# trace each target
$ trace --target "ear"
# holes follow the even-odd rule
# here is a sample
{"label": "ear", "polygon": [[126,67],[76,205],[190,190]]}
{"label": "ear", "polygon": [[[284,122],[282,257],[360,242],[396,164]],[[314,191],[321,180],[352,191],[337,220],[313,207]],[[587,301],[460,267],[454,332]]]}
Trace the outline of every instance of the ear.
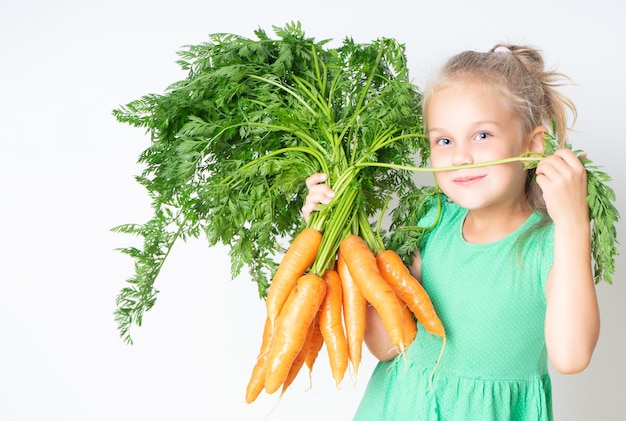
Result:
{"label": "ear", "polygon": [[545,136],[548,131],[545,125],[540,125],[535,128],[529,135],[528,150],[530,152],[543,153],[545,149]]}

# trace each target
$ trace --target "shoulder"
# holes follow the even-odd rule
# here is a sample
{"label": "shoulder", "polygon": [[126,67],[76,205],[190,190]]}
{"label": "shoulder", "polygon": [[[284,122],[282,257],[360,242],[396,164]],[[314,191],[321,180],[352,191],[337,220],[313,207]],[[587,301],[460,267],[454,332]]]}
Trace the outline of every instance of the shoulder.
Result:
{"label": "shoulder", "polygon": [[452,239],[457,238],[456,234],[461,226],[467,213],[467,210],[452,202],[444,195],[440,195],[437,201],[431,205],[429,211],[420,221],[418,225],[424,229],[423,242],[421,246],[423,250],[434,247],[433,242],[440,245],[435,247],[446,247]]}
{"label": "shoulder", "polygon": [[531,223],[519,239],[520,243],[520,249],[523,261],[535,268],[537,272],[537,276],[541,279],[544,285],[554,260],[554,225],[551,220],[547,219],[539,214],[533,214]]}
{"label": "shoulder", "polygon": [[530,240],[531,241],[525,241],[525,247],[535,249],[535,250],[552,252],[554,243],[554,223],[547,217],[536,211],[529,219],[528,224],[524,233],[525,239]]}
{"label": "shoulder", "polygon": [[419,226],[426,229],[435,229],[458,218],[464,218],[467,210],[452,202],[444,195],[441,194],[430,199],[429,208],[428,212],[419,220],[418,225]]}

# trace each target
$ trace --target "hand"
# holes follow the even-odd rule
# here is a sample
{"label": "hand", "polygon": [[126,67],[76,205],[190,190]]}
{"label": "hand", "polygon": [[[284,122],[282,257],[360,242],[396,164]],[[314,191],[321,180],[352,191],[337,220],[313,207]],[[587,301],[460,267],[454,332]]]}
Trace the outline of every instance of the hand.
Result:
{"label": "hand", "polygon": [[312,212],[317,210],[317,204],[329,204],[335,193],[328,185],[323,184],[328,178],[327,174],[321,173],[316,173],[306,178],[306,185],[309,191],[305,199],[305,202],[302,208],[302,213],[306,222],[308,222]]}
{"label": "hand", "polygon": [[537,166],[536,175],[536,181],[542,190],[548,213],[555,223],[560,223],[589,224],[588,205],[586,201],[587,193],[587,185],[586,170],[578,157],[570,149],[559,149],[552,155],[541,160]]}

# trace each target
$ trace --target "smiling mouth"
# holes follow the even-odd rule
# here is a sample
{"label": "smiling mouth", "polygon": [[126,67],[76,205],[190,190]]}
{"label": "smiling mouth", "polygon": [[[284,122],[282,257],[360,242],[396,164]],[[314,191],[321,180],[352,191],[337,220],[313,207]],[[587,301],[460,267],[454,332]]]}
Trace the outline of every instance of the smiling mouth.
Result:
{"label": "smiling mouth", "polygon": [[478,176],[474,176],[458,177],[453,179],[453,182],[458,185],[463,186],[468,186],[479,182],[485,178],[485,175],[480,175]]}

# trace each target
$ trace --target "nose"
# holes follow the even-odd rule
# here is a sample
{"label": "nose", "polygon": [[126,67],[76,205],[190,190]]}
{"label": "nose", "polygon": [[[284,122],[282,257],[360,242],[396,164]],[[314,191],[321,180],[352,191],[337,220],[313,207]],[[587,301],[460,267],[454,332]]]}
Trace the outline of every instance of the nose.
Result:
{"label": "nose", "polygon": [[471,147],[463,142],[457,142],[454,148],[452,158],[452,165],[455,166],[469,164],[473,164],[473,156],[472,152]]}

